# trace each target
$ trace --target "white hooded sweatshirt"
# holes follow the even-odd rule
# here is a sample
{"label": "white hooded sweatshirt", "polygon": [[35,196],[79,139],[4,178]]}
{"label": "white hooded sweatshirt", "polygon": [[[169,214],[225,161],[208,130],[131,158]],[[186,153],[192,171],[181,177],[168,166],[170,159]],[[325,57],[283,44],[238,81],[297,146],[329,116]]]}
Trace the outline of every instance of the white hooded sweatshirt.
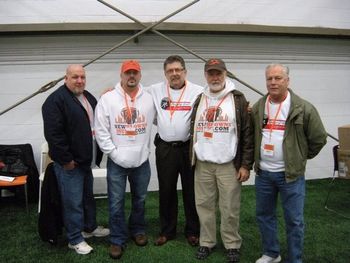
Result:
{"label": "white hooded sweatshirt", "polygon": [[125,94],[119,82],[113,91],[105,93],[99,100],[95,110],[95,131],[97,143],[102,151],[115,163],[125,168],[131,168],[138,167],[148,159],[150,152],[150,140],[152,124],[155,117],[155,109],[151,95],[144,91],[141,85],[134,101],[127,95],[125,100]]}
{"label": "white hooded sweatshirt", "polygon": [[237,147],[237,130],[235,108],[233,95],[231,91],[235,89],[234,83],[230,80],[226,80],[225,88],[218,93],[210,93],[209,89],[207,86],[202,96],[197,110],[195,128],[194,126],[196,137],[195,135],[196,140],[194,144],[194,149],[197,159],[204,161],[220,164],[226,163],[232,161],[236,155]]}

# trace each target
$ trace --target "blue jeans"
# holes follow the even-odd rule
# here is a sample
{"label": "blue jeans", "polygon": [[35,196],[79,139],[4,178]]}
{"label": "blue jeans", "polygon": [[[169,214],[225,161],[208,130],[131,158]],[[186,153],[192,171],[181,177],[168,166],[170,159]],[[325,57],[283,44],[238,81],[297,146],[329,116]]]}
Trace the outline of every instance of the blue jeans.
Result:
{"label": "blue jeans", "polygon": [[270,172],[260,170],[255,180],[256,192],[256,210],[257,220],[262,238],[263,248],[263,254],[272,257],[277,257],[280,253],[280,248],[278,238],[277,222],[276,209],[278,193],[280,193],[285,222],[288,248],[288,260],[283,262],[297,263],[302,262],[302,256],[304,233],[304,220],[303,216],[305,193],[305,180],[304,176],[301,176],[295,181],[288,183],[286,181],[284,172]]}
{"label": "blue jeans", "polygon": [[93,193],[93,175],[90,167],[77,167],[72,170],[64,170],[63,166],[55,162],[54,165],[54,169],[61,197],[64,224],[66,231],[68,242],[73,245],[80,243],[84,240],[81,233],[83,231],[91,232],[97,228],[96,219],[96,205]]}
{"label": "blue jeans", "polygon": [[[134,168],[124,168],[116,164],[108,157],[107,164],[107,186],[108,190],[109,214],[110,240],[111,244],[118,245],[124,247],[128,237],[128,228],[133,237],[139,234],[145,234],[146,223],[145,218],[145,201],[151,174],[150,165],[148,160],[138,167]],[[127,226],[125,216],[125,198],[126,182],[128,178],[130,186],[132,206],[128,221],[128,227]]]}

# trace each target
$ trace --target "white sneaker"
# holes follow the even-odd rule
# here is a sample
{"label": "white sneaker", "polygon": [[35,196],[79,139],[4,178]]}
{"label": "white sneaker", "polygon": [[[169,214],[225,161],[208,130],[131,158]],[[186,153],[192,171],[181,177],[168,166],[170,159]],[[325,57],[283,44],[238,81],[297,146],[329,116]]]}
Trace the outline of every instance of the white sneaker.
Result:
{"label": "white sneaker", "polygon": [[71,245],[69,242],[68,247],[71,249],[73,249],[77,252],[75,253],[86,255],[84,254],[89,254],[93,249],[92,247],[88,245],[85,241],[83,241],[75,245]]}
{"label": "white sneaker", "polygon": [[255,262],[257,263],[277,263],[281,261],[281,256],[279,255],[278,257],[274,258],[270,257],[266,255],[264,255]]}
{"label": "white sneaker", "polygon": [[110,230],[107,228],[102,227],[104,226],[98,226],[95,230],[89,233],[88,232],[84,232],[83,230],[82,235],[84,238],[97,237],[101,237],[108,236],[110,234]]}

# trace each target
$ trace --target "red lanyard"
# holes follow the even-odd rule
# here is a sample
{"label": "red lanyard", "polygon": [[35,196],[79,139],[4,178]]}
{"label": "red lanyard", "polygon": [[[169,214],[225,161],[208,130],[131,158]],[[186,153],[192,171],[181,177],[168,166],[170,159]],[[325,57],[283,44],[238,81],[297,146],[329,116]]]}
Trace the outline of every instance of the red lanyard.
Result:
{"label": "red lanyard", "polygon": [[[217,106],[214,107],[214,111],[215,109],[214,113],[215,115],[213,117],[213,121],[214,123],[216,119],[216,115],[215,117],[217,110],[226,98],[230,93],[229,91],[219,102]],[[208,99],[207,95],[205,95],[206,110],[208,113]]]}
{"label": "red lanyard", "polygon": [[132,117],[132,113],[131,109],[132,107],[133,108],[136,101],[136,97],[138,93],[139,89],[139,87],[137,87],[137,90],[134,96],[132,98],[129,94],[132,104],[130,109],[128,102],[126,93],[124,89],[123,88],[125,103],[125,105],[127,109],[128,114],[128,118],[131,119]]}
{"label": "red lanyard", "polygon": [[[170,94],[170,88],[168,83],[167,85],[167,90],[169,101],[169,106],[170,120],[172,120],[173,115],[175,111],[176,110],[172,106],[172,100]],[[187,82],[185,82],[185,85],[177,102],[176,101],[176,106],[180,103],[183,96],[186,88],[187,86]]]}
{"label": "red lanyard", "polygon": [[[270,140],[271,138],[272,131],[275,127],[275,124],[278,116],[281,110],[282,104],[285,99],[283,99],[281,103],[280,103],[275,116],[274,119],[271,119],[272,123],[270,126],[269,124],[270,128]],[[268,96],[267,101],[267,108],[268,122],[270,119],[270,103],[271,99],[270,101],[270,96]]]}

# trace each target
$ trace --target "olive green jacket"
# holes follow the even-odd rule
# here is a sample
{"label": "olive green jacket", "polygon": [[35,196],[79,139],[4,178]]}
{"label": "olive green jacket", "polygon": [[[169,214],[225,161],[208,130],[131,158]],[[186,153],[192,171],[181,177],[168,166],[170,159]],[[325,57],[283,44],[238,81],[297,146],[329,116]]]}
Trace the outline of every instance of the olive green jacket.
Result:
{"label": "olive green jacket", "polygon": [[[286,121],[286,125],[283,142],[283,153],[285,165],[285,169],[286,181],[289,182],[296,180],[299,176],[304,176],[307,159],[311,159],[317,155],[326,143],[327,134],[317,111],[315,107],[310,103],[298,96],[290,90],[291,102],[289,113]],[[268,95],[266,95],[254,104],[252,111],[252,119],[254,128],[255,144],[254,156],[255,162],[254,169],[258,173],[260,160],[260,149],[262,138],[262,127],[264,115],[265,103]]]}

